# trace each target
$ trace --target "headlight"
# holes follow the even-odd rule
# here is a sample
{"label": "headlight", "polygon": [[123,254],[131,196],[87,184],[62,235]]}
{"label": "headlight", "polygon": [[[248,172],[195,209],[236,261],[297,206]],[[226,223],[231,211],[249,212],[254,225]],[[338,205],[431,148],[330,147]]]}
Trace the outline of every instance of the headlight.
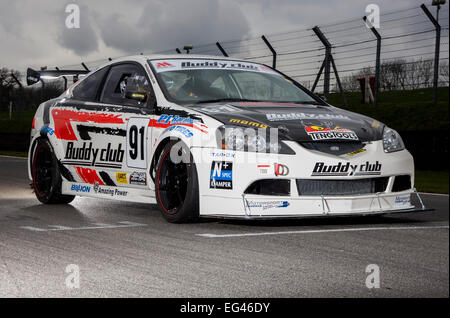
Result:
{"label": "headlight", "polygon": [[385,126],[383,133],[383,143],[384,151],[388,153],[398,151],[405,149],[405,147],[402,139],[400,135],[394,130],[390,128],[386,127]]}
{"label": "headlight", "polygon": [[[217,144],[220,149],[226,149],[240,151],[285,154],[295,154],[295,152],[278,138],[277,129],[259,129],[247,128],[232,126],[222,126],[217,129],[216,134]],[[274,133],[275,135],[270,136],[270,133]]]}

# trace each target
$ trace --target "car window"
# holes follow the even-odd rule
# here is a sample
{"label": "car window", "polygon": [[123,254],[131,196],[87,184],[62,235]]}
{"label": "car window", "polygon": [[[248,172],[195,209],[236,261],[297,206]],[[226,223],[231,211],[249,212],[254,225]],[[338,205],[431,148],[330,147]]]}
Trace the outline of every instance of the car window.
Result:
{"label": "car window", "polygon": [[140,102],[126,97],[126,91],[130,91],[142,93],[147,96],[147,100],[151,93],[151,86],[143,69],[137,65],[133,64],[120,64],[112,67],[107,77],[100,99],[101,102],[106,103],[140,107],[144,106],[145,102]]}
{"label": "car window", "polygon": [[99,89],[103,79],[109,67],[104,67],[83,79],[77,84],[73,90],[73,98],[80,100],[91,101],[95,101],[97,97],[97,93]]}
{"label": "car window", "polygon": [[172,59],[168,60],[153,60],[149,61],[155,72],[161,87],[168,100],[178,103],[195,103],[210,102],[214,100],[234,99],[238,100],[272,102],[317,103],[318,101],[312,94],[298,84],[285,76],[266,66],[257,63],[227,60],[205,59]]}
{"label": "car window", "polygon": [[284,89],[283,81],[290,81],[283,78],[269,78],[264,74],[258,74],[247,72],[236,72],[231,75],[235,80],[244,98],[249,99],[282,100],[294,100],[303,98],[302,92],[298,90],[294,90]]}

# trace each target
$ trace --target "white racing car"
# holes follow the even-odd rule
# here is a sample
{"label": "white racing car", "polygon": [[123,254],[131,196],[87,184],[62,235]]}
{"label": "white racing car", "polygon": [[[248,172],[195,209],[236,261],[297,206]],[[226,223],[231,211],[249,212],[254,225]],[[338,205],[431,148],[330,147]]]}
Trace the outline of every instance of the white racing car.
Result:
{"label": "white racing car", "polygon": [[[29,153],[29,175],[37,198],[44,203],[68,203],[78,196],[151,203],[157,203],[163,216],[170,222],[182,222],[202,217],[262,218],[350,215],[422,211],[424,206],[416,207],[410,202],[414,192],[414,161],[396,131],[373,119],[331,106],[287,76],[265,65],[226,58],[188,55],[162,56],[144,56],[140,55],[113,61],[89,73],[60,96],[40,105],[33,120]],[[27,80],[31,85],[46,76],[81,75],[84,71],[34,71],[28,68]]]}

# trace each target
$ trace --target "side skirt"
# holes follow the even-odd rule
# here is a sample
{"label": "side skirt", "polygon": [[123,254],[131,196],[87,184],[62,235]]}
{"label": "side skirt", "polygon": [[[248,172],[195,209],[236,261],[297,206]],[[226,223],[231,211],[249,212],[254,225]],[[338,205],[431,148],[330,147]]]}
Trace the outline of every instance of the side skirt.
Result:
{"label": "side skirt", "polygon": [[155,193],[149,189],[141,189],[117,187],[102,185],[64,181],[62,183],[62,192],[63,194],[80,196],[124,201],[156,204]]}

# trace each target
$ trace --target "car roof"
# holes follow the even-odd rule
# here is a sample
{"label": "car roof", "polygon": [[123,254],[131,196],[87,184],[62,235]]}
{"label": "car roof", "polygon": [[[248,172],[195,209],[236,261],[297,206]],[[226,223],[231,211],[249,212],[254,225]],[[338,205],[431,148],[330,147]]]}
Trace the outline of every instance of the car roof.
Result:
{"label": "car roof", "polygon": [[221,56],[209,55],[184,54],[183,54],[153,54],[149,55],[136,55],[126,56],[114,59],[110,61],[99,66],[96,70],[97,70],[106,66],[117,63],[122,62],[132,61],[144,63],[148,60],[178,59],[214,59],[223,60],[238,61],[254,63],[254,62],[233,58]]}

